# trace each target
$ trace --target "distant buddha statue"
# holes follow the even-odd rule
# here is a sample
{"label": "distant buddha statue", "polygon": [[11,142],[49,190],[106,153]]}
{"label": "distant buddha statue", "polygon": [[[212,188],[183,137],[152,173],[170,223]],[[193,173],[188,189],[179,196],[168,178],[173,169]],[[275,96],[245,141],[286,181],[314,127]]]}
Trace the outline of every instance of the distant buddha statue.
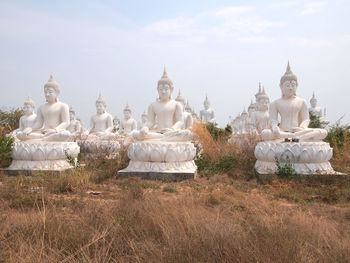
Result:
{"label": "distant buddha statue", "polygon": [[178,95],[175,100],[181,103],[183,111],[183,118],[184,128],[186,129],[190,129],[193,125],[193,120],[192,113],[185,110],[186,106],[186,100],[181,94],[180,89]]}
{"label": "distant buddha statue", "polygon": [[165,67],[164,69],[163,76],[158,82],[157,91],[158,89],[159,98],[149,106],[148,111],[148,124],[139,131],[133,133],[133,137],[141,139],[172,140],[188,140],[190,135],[192,136],[191,132],[183,130],[184,125],[183,120],[183,108],[181,103],[171,98],[171,95],[174,89],[172,81],[169,79]]}
{"label": "distant buddha statue", "polygon": [[117,133],[119,132],[121,123],[120,120],[117,115],[113,118],[113,133]]}
{"label": "distant buddha statue", "polygon": [[88,137],[90,138],[103,139],[101,140],[111,139],[115,138],[115,134],[111,131],[113,131],[113,123],[112,116],[110,113],[106,112],[106,109],[107,105],[105,100],[100,94],[96,102],[96,115],[93,115],[90,120],[90,126],[91,128]]}
{"label": "distant buddha statue", "polygon": [[66,130],[70,123],[69,116],[69,109],[68,105],[63,103],[58,100],[58,96],[60,91],[59,85],[54,79],[51,74],[49,81],[44,85],[44,90],[46,101],[47,102],[39,107],[35,121],[32,127],[27,127],[22,131],[18,133],[17,137],[21,140],[39,139],[46,141],[67,141],[70,137],[70,132]]}
{"label": "distant buddha statue", "polygon": [[144,111],[141,116],[141,120],[138,124],[138,129],[140,130],[147,125],[148,121],[148,118],[147,113],[148,112]]}
{"label": "distant buddha statue", "polygon": [[257,110],[253,112],[251,119],[252,131],[258,133],[256,134],[260,134],[264,129],[268,129],[269,127],[269,103],[270,103],[268,95],[266,93],[264,87],[263,90],[257,94],[256,98]]}
{"label": "distant buddha statue", "polygon": [[131,109],[128,104],[127,104],[124,110],[123,111],[124,115],[124,119],[121,123],[121,133],[125,135],[127,135],[131,133],[132,131],[137,130],[137,124],[136,120],[132,118],[132,113]]}
{"label": "distant buddha statue", "polygon": [[19,124],[19,128],[11,132],[8,136],[12,137],[16,137],[16,136],[18,132],[22,132],[24,129],[32,127],[35,121],[36,115],[34,112],[35,106],[34,102],[29,96],[24,103],[23,109],[24,115],[20,117]]}
{"label": "distant buddha statue", "polygon": [[252,99],[251,102],[249,106],[248,107],[248,112],[247,129],[250,133],[251,132],[253,128],[252,120],[255,110],[256,112],[256,107],[255,102],[254,104]]}
{"label": "distant buddha statue", "polygon": [[313,94],[313,95],[311,99],[310,100],[311,107],[309,108],[309,112],[313,115],[317,117],[322,118],[322,110],[321,108],[317,106],[317,100],[314,93]]}
{"label": "distant buddha statue", "polygon": [[[305,100],[296,96],[296,90],[298,85],[297,76],[292,72],[288,61],[287,68],[285,74],[281,77],[280,86],[282,93],[282,98],[276,100],[270,104],[270,110],[269,115],[271,129],[267,129],[263,130],[261,135],[264,140],[268,140],[284,138],[297,138],[303,140],[323,140],[327,135],[327,131],[323,129],[316,129],[308,128],[309,122],[310,122],[307,104]],[[280,122],[279,124],[278,115],[280,115]]]}
{"label": "distant buddha statue", "polygon": [[184,108],[184,125],[185,129],[190,129],[192,127],[194,122],[193,113],[192,109],[189,104],[188,101],[187,101]]}
{"label": "distant buddha statue", "polygon": [[80,136],[82,133],[82,126],[80,121],[76,118],[76,114],[75,111],[72,106],[69,108],[70,122],[70,123],[67,129],[71,134],[72,138],[76,138]]}
{"label": "distant buddha statue", "polygon": [[241,114],[240,131],[241,134],[246,134],[248,131],[248,114],[245,109],[245,107],[243,111]]}
{"label": "distant buddha statue", "polygon": [[203,122],[215,122],[214,115],[214,110],[210,108],[210,100],[209,102],[207,95],[203,104],[204,105],[204,109],[200,111],[200,120]]}

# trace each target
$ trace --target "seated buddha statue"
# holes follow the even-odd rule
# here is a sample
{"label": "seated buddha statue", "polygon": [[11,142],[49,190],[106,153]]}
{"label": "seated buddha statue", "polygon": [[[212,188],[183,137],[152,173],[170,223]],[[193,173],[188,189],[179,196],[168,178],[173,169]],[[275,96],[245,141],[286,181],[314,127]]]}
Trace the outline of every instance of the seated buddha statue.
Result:
{"label": "seated buddha statue", "polygon": [[58,96],[60,91],[59,85],[51,74],[49,81],[44,85],[44,92],[46,100],[46,103],[40,106],[37,112],[37,116],[34,123],[32,127],[27,127],[22,131],[17,134],[17,138],[21,140],[39,139],[46,141],[67,141],[70,137],[70,133],[67,129],[70,123],[69,116],[69,109],[68,105],[63,103],[58,100]]}
{"label": "seated buddha statue", "polygon": [[82,126],[80,121],[76,118],[76,114],[74,109],[71,105],[69,109],[70,122],[69,127],[68,125],[67,129],[71,134],[72,138],[76,138],[80,136],[81,135],[83,131],[82,130]]}
{"label": "seated buddha statue", "polygon": [[90,126],[91,128],[89,133],[88,138],[99,139],[104,140],[111,139],[115,138],[116,134],[113,133],[113,118],[111,114],[107,112],[106,113],[106,109],[107,105],[105,100],[100,94],[97,100],[96,101],[96,115],[93,115],[90,120]]}
{"label": "seated buddha statue", "polygon": [[205,123],[208,122],[215,122],[214,115],[214,110],[210,108],[210,100],[209,102],[207,95],[203,104],[204,105],[204,109],[200,111],[200,120]]}
{"label": "seated buddha statue", "polygon": [[270,104],[269,98],[265,91],[265,88],[256,95],[256,100],[257,110],[253,112],[251,119],[252,131],[253,133],[260,134],[264,129],[268,129],[269,127],[269,102]]}
{"label": "seated buddha statue", "polygon": [[20,117],[19,124],[19,128],[13,131],[9,134],[6,136],[15,137],[16,139],[17,133],[18,133],[29,127],[32,127],[35,121],[36,115],[34,112],[35,106],[34,102],[29,96],[24,103],[23,110],[24,115]]}
{"label": "seated buddha statue", "polygon": [[313,95],[311,99],[310,98],[310,103],[311,107],[309,108],[309,112],[313,115],[320,118],[324,117],[322,115],[322,109],[318,106],[317,105],[317,100],[314,93],[313,94]]}
{"label": "seated buddha statue", "polygon": [[146,111],[144,111],[141,116],[141,120],[138,124],[138,129],[140,130],[147,125],[148,121],[148,116]]}
{"label": "seated buddha statue", "polygon": [[176,141],[190,141],[193,135],[189,130],[184,130],[183,115],[183,108],[180,102],[172,99],[171,95],[174,88],[173,83],[168,77],[165,67],[162,78],[158,81],[157,90],[160,97],[148,107],[148,124],[139,131],[135,131],[132,133],[133,137],[139,140],[153,140]]}
{"label": "seated buddha statue", "polygon": [[121,134],[125,135],[129,135],[132,131],[137,130],[137,124],[136,120],[132,118],[132,111],[128,104],[127,104],[123,111],[124,116],[124,120],[121,123]]}
{"label": "seated buddha statue", "polygon": [[[310,122],[307,104],[305,100],[296,96],[296,91],[298,84],[297,76],[292,72],[288,61],[287,70],[280,80],[280,86],[282,93],[282,97],[274,101],[270,104],[269,118],[270,126],[271,128],[263,130],[261,135],[264,140],[269,140],[291,138],[296,138],[302,140],[323,140],[327,135],[327,131],[323,129],[308,128],[309,122]],[[279,122],[278,116],[280,116],[280,120]]]}
{"label": "seated buddha statue", "polygon": [[188,106],[186,111],[187,102],[186,104],[186,99],[181,95],[181,91],[179,90],[178,96],[174,99],[177,101],[181,103],[183,111],[183,117],[184,129],[190,129],[193,125],[193,121],[192,112],[189,112],[189,110]]}

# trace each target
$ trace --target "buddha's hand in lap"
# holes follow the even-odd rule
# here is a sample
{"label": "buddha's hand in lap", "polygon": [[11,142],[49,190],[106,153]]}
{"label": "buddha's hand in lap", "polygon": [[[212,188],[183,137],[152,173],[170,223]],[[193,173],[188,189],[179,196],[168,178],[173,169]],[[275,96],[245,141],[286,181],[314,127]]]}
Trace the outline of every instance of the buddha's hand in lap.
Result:
{"label": "buddha's hand in lap", "polygon": [[163,128],[161,131],[162,135],[163,134],[170,132],[173,132],[175,130],[171,128]]}

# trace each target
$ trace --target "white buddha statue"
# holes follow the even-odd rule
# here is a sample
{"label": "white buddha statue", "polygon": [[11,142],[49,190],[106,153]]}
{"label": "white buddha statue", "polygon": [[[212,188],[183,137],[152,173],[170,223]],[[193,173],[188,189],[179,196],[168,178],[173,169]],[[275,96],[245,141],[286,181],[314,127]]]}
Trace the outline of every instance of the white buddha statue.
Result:
{"label": "white buddha statue", "polygon": [[129,135],[132,131],[137,130],[137,124],[136,120],[132,118],[132,113],[131,109],[127,103],[126,106],[124,110],[123,111],[124,115],[124,119],[121,123],[121,133],[125,135]]}
{"label": "white buddha statue", "polygon": [[113,133],[117,133],[119,132],[121,123],[120,120],[117,115],[113,118]]}
{"label": "white buddha statue", "polygon": [[148,116],[146,111],[144,111],[141,116],[141,120],[138,124],[138,129],[140,130],[147,125],[148,121]]}
{"label": "white buddha statue", "polygon": [[172,81],[169,79],[165,67],[164,69],[163,76],[158,82],[158,86],[157,88],[159,96],[159,99],[151,104],[148,109],[148,124],[139,131],[135,131],[133,134],[134,137],[140,139],[170,140],[172,141],[180,140],[188,140],[192,135],[192,133],[182,129],[184,128],[183,117],[183,107],[181,103],[171,98],[171,95],[174,89]]}
{"label": "white buddha statue", "polygon": [[58,96],[60,91],[59,85],[54,79],[51,74],[49,81],[44,85],[44,89],[45,97],[47,102],[39,107],[35,121],[32,127],[27,127],[16,135],[21,140],[39,139],[46,141],[67,141],[70,137],[70,133],[67,129],[70,123],[69,116],[69,109],[68,105],[63,103],[58,100]]}
{"label": "white buddha statue", "polygon": [[248,107],[248,114],[247,127],[247,131],[250,132],[253,130],[253,126],[252,121],[254,120],[252,120],[254,112],[256,111],[256,107],[255,102],[254,104],[252,99],[251,102],[249,106]]}
{"label": "white buddha statue", "polygon": [[76,114],[74,108],[71,106],[70,105],[69,111],[70,119],[70,123],[67,129],[71,134],[72,138],[75,138],[80,137],[80,136],[82,133],[83,132],[81,122],[77,119],[76,118]]}
{"label": "white buddha statue", "polygon": [[107,105],[105,100],[100,94],[96,102],[96,115],[93,115],[90,120],[90,126],[91,128],[89,133],[88,138],[106,140],[115,138],[116,135],[113,132],[113,123],[112,116],[110,113],[106,112],[106,109]]}
{"label": "white buddha statue", "polygon": [[204,109],[200,111],[200,120],[203,122],[211,122],[215,123],[214,114],[214,110],[210,108],[210,100],[209,102],[207,95],[203,104],[204,105]]}
{"label": "white buddha statue", "polygon": [[[323,129],[313,129],[308,127],[310,120],[306,101],[303,99],[296,96],[296,90],[298,85],[297,76],[291,71],[289,61],[285,72],[280,81],[280,86],[282,93],[282,98],[276,100],[270,104],[269,118],[270,120],[271,129],[266,129],[262,131],[261,135],[264,140],[269,140],[285,138],[295,138],[303,140],[323,140],[327,135],[327,131]],[[280,116],[280,120],[279,122],[278,116]]]}
{"label": "white buddha statue", "polygon": [[317,106],[317,100],[314,93],[313,94],[313,95],[311,99],[310,98],[310,102],[311,108],[310,106],[309,111],[311,114],[320,118],[322,118],[322,110],[321,108]]}
{"label": "white buddha statue", "polygon": [[11,132],[8,136],[17,138],[16,137],[18,132],[21,132],[27,128],[28,128],[32,127],[35,121],[36,115],[34,112],[35,106],[35,104],[33,100],[29,97],[28,97],[24,103],[23,109],[24,115],[20,117],[19,124],[19,128]]}
{"label": "white buddha statue", "polygon": [[190,129],[193,125],[193,120],[192,113],[185,110],[186,106],[186,100],[181,94],[181,92],[180,89],[178,95],[175,100],[181,103],[183,111],[183,118],[184,128],[186,129]]}
{"label": "white buddha statue", "polygon": [[184,108],[184,123],[185,129],[190,129],[193,125],[194,121],[192,108],[190,106],[188,102],[189,101],[187,101]]}
{"label": "white buddha statue", "polygon": [[269,129],[269,103],[270,103],[268,95],[266,93],[264,87],[261,92],[257,94],[256,98],[257,110],[253,112],[251,119],[252,131],[253,132],[259,134],[265,129]]}

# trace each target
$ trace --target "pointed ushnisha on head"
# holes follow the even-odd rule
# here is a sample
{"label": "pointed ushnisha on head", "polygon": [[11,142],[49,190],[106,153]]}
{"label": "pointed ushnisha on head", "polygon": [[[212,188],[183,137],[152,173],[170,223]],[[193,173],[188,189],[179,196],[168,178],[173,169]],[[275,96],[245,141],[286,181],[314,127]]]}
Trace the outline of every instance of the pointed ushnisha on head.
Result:
{"label": "pointed ushnisha on head", "polygon": [[261,93],[259,94],[257,94],[256,100],[258,101],[262,99],[268,99],[269,101],[269,97],[265,91],[264,86],[263,89]]}
{"label": "pointed ushnisha on head", "polygon": [[184,106],[186,102],[186,101],[184,97],[181,95],[181,92],[180,89],[178,95],[175,100],[181,102]]}
{"label": "pointed ushnisha on head", "polygon": [[102,96],[100,92],[99,95],[99,96],[97,100],[96,101],[96,105],[98,103],[102,103],[104,106],[105,108],[107,105],[106,101]]}
{"label": "pointed ushnisha on head", "polygon": [[24,105],[29,105],[34,109],[35,108],[35,104],[33,100],[28,96],[24,103]]}
{"label": "pointed ushnisha on head", "polygon": [[204,102],[204,105],[210,105],[210,101],[208,99],[207,94]]}
{"label": "pointed ushnisha on head", "polygon": [[129,111],[131,114],[132,111],[127,102],[126,106],[123,111],[126,112],[124,111]]}
{"label": "pointed ushnisha on head", "polygon": [[283,83],[286,81],[292,81],[294,80],[298,86],[297,76],[291,71],[291,70],[290,66],[289,61],[288,62],[285,74],[281,77],[280,81],[280,85],[282,88]]}
{"label": "pointed ushnisha on head", "polygon": [[158,82],[158,86],[157,84],[158,87],[163,84],[164,86],[164,84],[168,84],[171,90],[173,90],[173,82],[169,79],[166,69],[165,65],[164,68],[163,74],[161,78]]}
{"label": "pointed ushnisha on head", "polygon": [[59,84],[56,81],[53,76],[53,74],[51,74],[49,79],[47,83],[44,85],[44,89],[51,87],[55,89],[56,93],[59,94],[60,90]]}
{"label": "pointed ushnisha on head", "polygon": [[254,102],[253,104],[253,100],[251,100],[251,102],[248,108],[248,111],[252,110],[256,110],[254,109],[256,108]]}
{"label": "pointed ushnisha on head", "polygon": [[313,95],[311,99],[310,98],[310,103],[313,102],[317,102],[317,100],[315,96],[315,94],[313,91]]}
{"label": "pointed ushnisha on head", "polygon": [[256,101],[257,99],[257,97],[262,93],[261,84],[259,81],[259,87],[258,91],[255,95]]}

